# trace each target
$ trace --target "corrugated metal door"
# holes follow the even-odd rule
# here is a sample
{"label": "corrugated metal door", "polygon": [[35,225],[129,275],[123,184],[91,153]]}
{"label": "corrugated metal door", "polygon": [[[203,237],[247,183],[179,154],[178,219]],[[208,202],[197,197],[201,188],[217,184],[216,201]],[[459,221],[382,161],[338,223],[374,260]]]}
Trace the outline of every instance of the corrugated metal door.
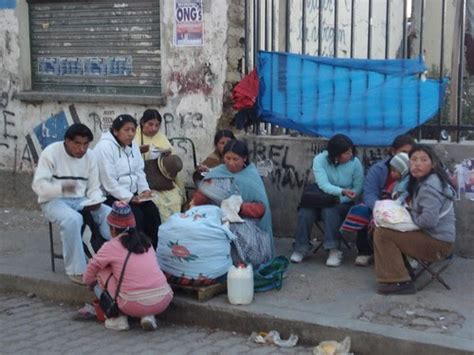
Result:
{"label": "corrugated metal door", "polygon": [[156,95],[161,93],[160,66],[161,62],[160,41],[160,17],[159,0],[117,1],[106,0],[92,1],[51,1],[29,0],[29,10],[33,90],[61,92],[76,92],[102,94]]}

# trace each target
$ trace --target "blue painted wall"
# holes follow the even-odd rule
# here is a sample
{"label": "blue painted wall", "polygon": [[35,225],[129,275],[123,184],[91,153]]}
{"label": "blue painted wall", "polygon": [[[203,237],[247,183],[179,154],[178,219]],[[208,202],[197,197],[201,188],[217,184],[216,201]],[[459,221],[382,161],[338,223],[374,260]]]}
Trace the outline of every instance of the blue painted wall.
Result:
{"label": "blue painted wall", "polygon": [[0,9],[14,9],[16,6],[16,0],[0,0]]}

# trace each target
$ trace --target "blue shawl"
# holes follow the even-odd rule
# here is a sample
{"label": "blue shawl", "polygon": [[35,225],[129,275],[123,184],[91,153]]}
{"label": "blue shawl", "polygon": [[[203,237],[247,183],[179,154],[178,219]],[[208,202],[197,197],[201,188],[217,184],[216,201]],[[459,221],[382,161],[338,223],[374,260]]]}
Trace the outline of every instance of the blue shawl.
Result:
{"label": "blue shawl", "polygon": [[232,180],[231,189],[231,193],[240,194],[244,202],[262,202],[265,206],[265,215],[259,220],[257,224],[260,229],[268,233],[271,240],[272,249],[274,252],[272,225],[271,212],[269,202],[263,182],[254,164],[250,163],[249,165],[239,172],[234,174],[228,170],[226,166],[222,164],[212,169],[206,176],[204,180],[224,178],[229,178]]}

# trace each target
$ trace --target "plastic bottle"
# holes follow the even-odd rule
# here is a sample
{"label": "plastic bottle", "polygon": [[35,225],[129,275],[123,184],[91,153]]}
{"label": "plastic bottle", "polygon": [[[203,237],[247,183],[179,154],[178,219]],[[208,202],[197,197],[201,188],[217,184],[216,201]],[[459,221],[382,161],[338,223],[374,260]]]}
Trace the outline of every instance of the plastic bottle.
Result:
{"label": "plastic bottle", "polygon": [[233,265],[229,268],[227,276],[227,289],[228,299],[231,304],[238,305],[247,305],[251,303],[253,299],[254,289],[253,269],[251,264],[247,265],[244,264],[240,264],[236,267]]}

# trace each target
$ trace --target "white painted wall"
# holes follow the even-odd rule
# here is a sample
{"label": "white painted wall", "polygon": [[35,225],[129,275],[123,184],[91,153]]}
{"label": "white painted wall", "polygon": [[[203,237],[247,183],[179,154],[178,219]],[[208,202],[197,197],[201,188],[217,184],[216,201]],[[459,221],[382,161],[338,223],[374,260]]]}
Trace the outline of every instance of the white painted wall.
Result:
{"label": "white painted wall", "polygon": [[[433,69],[439,73],[441,47],[442,19],[442,0],[433,0],[425,1],[425,6],[423,11],[424,15],[424,21],[421,25],[421,6],[423,2],[420,0],[413,0],[413,7],[414,29],[417,35],[413,42],[413,50],[417,55],[420,51],[420,36],[421,26],[423,26],[423,53],[426,64],[429,70]],[[444,45],[444,75],[451,75],[452,68],[451,68],[453,48],[459,48],[452,45],[460,40],[455,38],[454,28],[456,16],[456,8],[458,4],[458,0],[445,0],[446,12],[445,11]]]}
{"label": "white painted wall", "polygon": [[[322,21],[322,56],[334,56],[334,39],[338,40],[337,57],[350,57],[351,31],[351,1],[338,1],[338,28],[335,36],[334,17],[336,2],[332,0],[321,0],[323,8]],[[360,0],[355,2],[354,17],[354,58],[367,58],[368,44],[368,0]],[[386,1],[374,1],[372,9],[372,32],[371,57],[375,59],[385,59],[385,51]],[[307,28],[306,53],[317,56],[319,45],[318,41],[319,7],[319,1],[309,0],[306,3],[306,24]],[[403,20],[399,5],[392,1],[390,16],[390,23],[389,58],[394,58],[402,39],[401,31]],[[297,27],[292,27],[291,34],[292,50],[298,52],[301,48],[301,24]],[[301,1],[292,1],[292,23],[301,23]]]}
{"label": "white painted wall", "polygon": [[[163,127],[168,137],[185,136],[193,140],[198,150],[198,161],[206,156],[212,149],[212,141],[218,120],[222,113],[224,85],[226,79],[227,29],[227,14],[229,1],[217,0],[204,0],[204,47],[177,47],[173,45],[173,30],[174,22],[173,1],[162,0],[162,86],[167,99],[165,107],[157,107],[164,117]],[[20,43],[20,38],[27,40],[27,33],[21,32],[19,19],[26,11],[25,0],[19,0],[16,9],[0,9],[0,168],[11,170],[19,169],[30,170],[32,165],[26,160],[22,160],[22,156],[28,156],[26,136],[32,133],[33,128],[62,111],[69,117],[69,106],[74,105],[80,120],[91,128],[95,135],[95,143],[102,132],[108,129],[113,119],[119,114],[127,113],[138,118],[147,107],[143,105],[63,102],[47,102],[35,104],[28,104],[13,98],[13,94],[29,87],[22,87],[20,83],[28,82],[28,78],[24,78],[22,72],[29,72],[20,66],[20,47],[26,43]]]}
{"label": "white painted wall", "polygon": [[[346,0],[338,1],[338,33],[335,37],[334,17],[336,2],[332,0],[322,0],[322,38],[321,55],[333,57],[334,37],[338,42],[337,57],[350,57],[351,29],[351,1]],[[386,1],[373,1],[372,14],[372,33],[371,58],[376,59],[385,59]],[[354,21],[354,58],[367,58],[368,34],[368,0],[359,0],[355,2]],[[306,31],[305,54],[318,56],[319,40],[318,34],[319,18],[319,0],[307,0],[305,12]],[[395,58],[401,44],[402,39],[403,13],[398,0],[392,0],[390,10],[389,58]],[[289,42],[290,52],[297,53],[302,53],[302,0],[290,0],[290,38]],[[279,19],[279,25],[275,27],[275,36],[276,50],[284,51],[285,21],[286,1],[275,1],[275,18]],[[260,11],[262,18],[260,25],[261,34],[260,43],[260,48],[265,50],[265,26],[263,18],[265,13],[264,2],[260,2]],[[267,35],[271,47],[271,30],[269,29]],[[271,19],[272,12],[268,9],[267,18]],[[250,38],[250,45],[253,45],[253,38]],[[249,21],[252,30],[253,22]]]}

